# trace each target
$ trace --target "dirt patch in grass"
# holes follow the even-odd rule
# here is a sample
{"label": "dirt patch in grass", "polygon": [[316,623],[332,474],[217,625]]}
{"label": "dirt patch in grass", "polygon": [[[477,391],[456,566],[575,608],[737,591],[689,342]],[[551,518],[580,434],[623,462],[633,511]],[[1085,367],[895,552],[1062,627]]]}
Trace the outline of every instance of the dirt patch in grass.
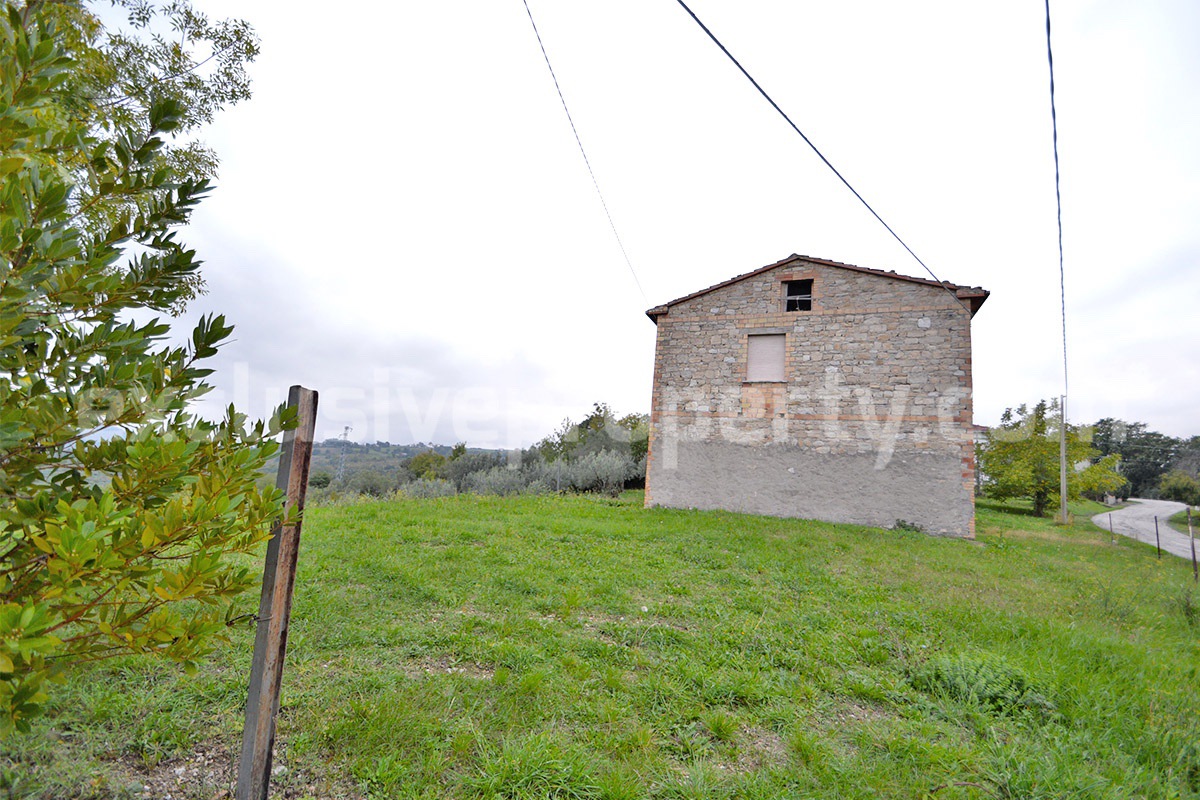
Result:
{"label": "dirt patch in grass", "polygon": [[502,620],[504,616],[482,610],[471,602],[467,602],[452,611],[459,616],[469,618],[474,618],[485,621],[494,622]]}
{"label": "dirt patch in grass", "polygon": [[[137,756],[122,756],[114,765],[118,780],[133,791],[132,797],[142,797],[148,800],[232,800],[235,794],[240,751],[234,752],[228,743],[216,740],[199,743],[187,757],[168,758],[150,767]],[[305,772],[293,770],[284,752],[277,755],[273,765],[269,800],[298,800],[302,798],[319,798],[323,800],[363,800],[363,796],[348,779],[309,775]]]}
{"label": "dirt patch in grass", "polygon": [[207,800],[230,795],[238,779],[238,764],[228,746],[220,741],[209,741],[199,745],[185,758],[167,758],[151,767],[138,756],[121,756],[116,764],[134,792],[140,791],[147,798],[171,798],[180,800],[196,798]]}
{"label": "dirt patch in grass", "polygon": [[748,727],[739,733],[739,754],[736,766],[737,772],[748,773],[767,768],[779,767],[787,762],[787,748],[782,738],[775,732],[761,727]]}
{"label": "dirt patch in grass", "polygon": [[894,710],[888,706],[870,703],[852,703],[842,712],[850,721],[865,722],[877,722],[894,720],[897,716]]}
{"label": "dirt patch in grass", "polygon": [[114,762],[115,773],[126,786],[145,797],[158,799],[170,797],[174,800],[207,800],[230,797],[236,785],[237,771],[236,756],[226,743],[214,740],[198,744],[187,757],[164,759],[151,766],[141,757],[131,754],[123,755]]}
{"label": "dirt patch in grass", "polygon": [[425,658],[405,663],[404,672],[410,678],[418,679],[436,675],[453,675],[457,674],[479,680],[491,680],[494,676],[494,668],[470,662],[458,662],[446,656]]}

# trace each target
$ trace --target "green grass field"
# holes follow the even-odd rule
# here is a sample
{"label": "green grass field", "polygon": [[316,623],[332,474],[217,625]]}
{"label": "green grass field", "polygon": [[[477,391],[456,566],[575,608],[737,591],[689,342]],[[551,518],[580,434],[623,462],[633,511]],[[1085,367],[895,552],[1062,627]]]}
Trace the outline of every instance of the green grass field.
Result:
{"label": "green grass field", "polygon": [[[938,539],[912,533],[720,513],[641,509],[637,493],[613,500],[590,497],[480,497],[372,502],[311,509],[305,526],[278,736],[279,798],[1200,798],[1200,595],[1192,588],[1190,566],[1123,538],[1116,544],[1085,520],[1094,507],[1081,504],[1073,528],[1059,528],[1015,505],[980,504],[977,542]],[[127,659],[72,673],[58,691],[52,715],[27,736],[0,743],[0,797],[217,799],[230,784],[253,633],[242,627],[191,679],[168,666]]]}
{"label": "green grass field", "polygon": [[[1168,520],[1168,524],[1173,528],[1178,531],[1185,534],[1189,533],[1187,518],[1187,510],[1172,515]],[[1191,514],[1194,530],[1200,523],[1200,518],[1194,509]]]}

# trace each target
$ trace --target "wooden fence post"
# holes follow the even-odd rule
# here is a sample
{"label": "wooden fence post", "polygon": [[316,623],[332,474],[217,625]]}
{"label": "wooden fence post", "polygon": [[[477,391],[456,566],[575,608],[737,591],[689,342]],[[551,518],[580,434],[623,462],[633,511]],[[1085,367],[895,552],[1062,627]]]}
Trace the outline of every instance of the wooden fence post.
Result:
{"label": "wooden fence post", "polygon": [[290,387],[288,405],[298,409],[298,426],[284,434],[277,476],[277,487],[286,492],[284,516],[274,527],[266,554],[246,712],[246,720],[236,793],[236,800],[266,800],[268,794],[277,714],[296,568],[303,510],[315,427],[318,393],[297,385]]}
{"label": "wooden fence post", "polygon": [[1194,533],[1191,511],[1190,505],[1187,509],[1187,521],[1189,533],[1189,537],[1191,548],[1191,553],[1193,569],[1194,582],[1200,582],[1200,571],[1198,571],[1196,547]]}

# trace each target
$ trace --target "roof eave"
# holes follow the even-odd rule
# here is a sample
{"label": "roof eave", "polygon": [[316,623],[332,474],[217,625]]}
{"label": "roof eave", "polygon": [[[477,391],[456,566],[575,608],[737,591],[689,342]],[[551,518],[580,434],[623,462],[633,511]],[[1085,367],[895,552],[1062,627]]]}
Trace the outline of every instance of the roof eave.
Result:
{"label": "roof eave", "polygon": [[990,291],[977,288],[963,289],[960,288],[955,294],[959,299],[967,301],[970,309],[971,318],[973,318],[990,295]]}

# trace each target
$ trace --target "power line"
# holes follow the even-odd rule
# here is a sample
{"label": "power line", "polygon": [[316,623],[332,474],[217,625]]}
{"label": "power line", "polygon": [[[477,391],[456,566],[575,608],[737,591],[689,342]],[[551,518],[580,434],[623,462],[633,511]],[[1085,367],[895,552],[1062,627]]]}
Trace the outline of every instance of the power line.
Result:
{"label": "power line", "polygon": [[522,0],[547,66],[578,146],[615,238],[631,274],[645,303],[650,304],[616,227],[612,216],[599,185],[581,140],[540,34],[533,17],[528,0]]}
{"label": "power line", "polygon": [[1068,381],[1067,356],[1067,332],[1065,302],[1065,281],[1060,173],[1057,139],[1057,128],[1053,56],[1051,45],[1051,25],[1049,0],[1045,0],[1047,49],[1050,83],[1050,106],[1052,122],[1052,133],[1055,174],[1060,282],[1063,363],[1064,395],[1067,394]]}
{"label": "power line", "polygon": [[715,35],[698,17],[683,0],[676,0],[679,4],[750,82],[756,89],[804,141],[820,159],[899,243],[926,271],[940,285],[961,305],[970,313],[969,306],[943,283],[934,273],[884,220],[838,170],[832,164],[732,54]]}

